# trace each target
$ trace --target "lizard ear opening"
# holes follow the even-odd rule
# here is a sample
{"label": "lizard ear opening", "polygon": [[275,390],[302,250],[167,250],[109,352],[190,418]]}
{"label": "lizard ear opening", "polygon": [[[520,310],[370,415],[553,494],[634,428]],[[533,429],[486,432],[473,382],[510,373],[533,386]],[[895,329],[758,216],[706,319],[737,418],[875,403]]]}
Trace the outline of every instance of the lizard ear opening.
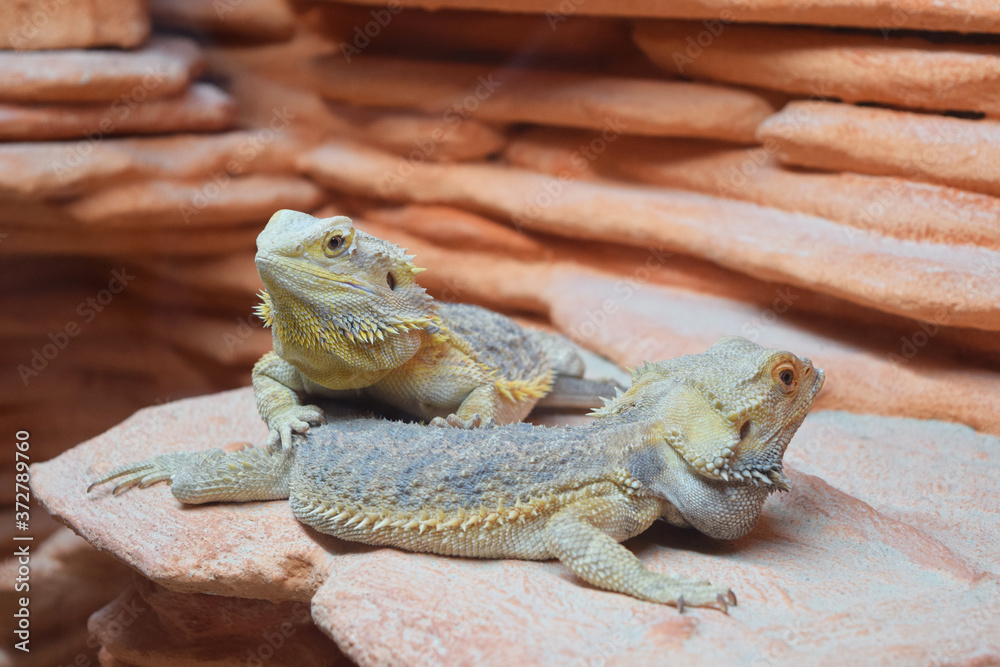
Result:
{"label": "lizard ear opening", "polygon": [[748,420],[741,426],[739,434],[739,439],[741,442],[745,440],[749,434],[751,424],[749,420]]}
{"label": "lizard ear opening", "polygon": [[392,273],[388,272],[386,276],[386,281],[389,289],[394,291],[396,287],[396,280]]}

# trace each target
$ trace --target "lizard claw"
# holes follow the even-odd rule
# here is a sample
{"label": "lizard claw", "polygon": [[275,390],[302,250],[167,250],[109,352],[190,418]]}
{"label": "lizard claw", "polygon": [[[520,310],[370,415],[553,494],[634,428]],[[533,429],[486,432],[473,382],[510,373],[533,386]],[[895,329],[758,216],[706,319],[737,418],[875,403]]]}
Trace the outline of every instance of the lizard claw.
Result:
{"label": "lizard claw", "polygon": [[731,590],[728,591],[727,600],[731,606],[737,606],[737,599],[734,592]]}
{"label": "lizard claw", "polygon": [[678,614],[683,614],[685,606],[684,598],[683,595],[679,595],[677,601]]}
{"label": "lizard claw", "polygon": [[283,408],[268,420],[269,432],[267,443],[268,450],[273,452],[279,449],[286,450],[292,449],[293,434],[303,435],[309,430],[310,426],[327,423],[320,407],[312,405],[296,405]]}
{"label": "lizard claw", "polygon": [[113,480],[121,478],[112,491],[112,495],[117,495],[132,487],[145,488],[153,484],[163,481],[171,482],[174,474],[186,465],[195,453],[187,452],[181,452],[162,455],[158,457],[135,463],[123,465],[110,471],[89,485],[87,489],[88,493],[95,487]]}
{"label": "lizard claw", "polygon": [[470,419],[464,419],[453,413],[444,418],[440,417],[435,417],[428,425],[445,428],[449,427],[465,429],[473,429],[493,425],[496,421],[492,417],[484,419],[481,414],[477,412],[472,415]]}

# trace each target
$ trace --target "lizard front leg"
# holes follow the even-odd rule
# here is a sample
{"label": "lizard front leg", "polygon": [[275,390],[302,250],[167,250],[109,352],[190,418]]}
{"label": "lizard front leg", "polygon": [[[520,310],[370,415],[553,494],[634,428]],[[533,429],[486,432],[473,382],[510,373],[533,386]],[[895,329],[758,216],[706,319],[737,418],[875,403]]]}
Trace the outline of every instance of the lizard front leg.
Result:
{"label": "lizard front leg", "polygon": [[494,385],[484,385],[476,388],[465,398],[457,410],[446,417],[436,417],[430,422],[430,426],[468,428],[474,428],[491,425],[496,422],[501,413],[503,399]]}
{"label": "lizard front leg", "polygon": [[268,352],[255,365],[252,372],[252,381],[256,403],[259,413],[269,428],[267,446],[271,451],[280,446],[283,450],[291,447],[293,433],[304,434],[312,425],[324,422],[322,410],[314,405],[302,405],[298,392],[305,391],[304,378],[299,370],[273,352]]}
{"label": "lizard front leg", "polygon": [[551,553],[587,582],[604,589],[627,594],[643,600],[676,606],[682,611],[685,606],[713,607],[725,612],[730,604],[735,604],[735,596],[728,588],[711,584],[704,580],[687,578],[675,574],[667,575],[653,572],[642,565],[638,558],[618,541],[636,535],[650,525],[660,514],[660,501],[650,498],[635,498],[623,495],[593,498],[576,502],[561,509],[549,519],[546,528],[546,537]]}

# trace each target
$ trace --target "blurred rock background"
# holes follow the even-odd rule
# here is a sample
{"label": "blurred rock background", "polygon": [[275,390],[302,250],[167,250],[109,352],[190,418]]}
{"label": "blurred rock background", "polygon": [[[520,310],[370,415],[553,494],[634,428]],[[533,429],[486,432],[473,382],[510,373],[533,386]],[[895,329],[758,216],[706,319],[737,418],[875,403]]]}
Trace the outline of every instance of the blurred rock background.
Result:
{"label": "blurred rock background", "polygon": [[[30,432],[32,460],[43,460],[104,431],[141,407],[248,384],[250,367],[271,343],[252,311],[260,286],[253,263],[254,238],[277,208],[352,216],[368,230],[415,251],[424,282],[436,298],[480,303],[561,332],[623,366],[703,350],[721,335],[736,334],[808,355],[829,374],[818,408],[949,421],[998,436],[1000,427],[1000,8],[984,0],[947,3],[729,1],[668,3],[610,0],[476,0],[317,2],[274,0],[110,0],[96,4],[34,0],[0,6],[0,249],[6,315],[0,332],[5,379],[0,415],[4,433]],[[52,652],[32,655],[32,664],[54,664],[88,650],[85,618],[121,592],[125,569],[61,530],[45,546],[54,563],[92,564],[90,579],[57,623],[35,625]],[[5,535],[14,533],[14,454],[2,461]],[[57,527],[35,507],[31,531],[40,541]],[[63,588],[85,579],[53,564],[50,577]]]}

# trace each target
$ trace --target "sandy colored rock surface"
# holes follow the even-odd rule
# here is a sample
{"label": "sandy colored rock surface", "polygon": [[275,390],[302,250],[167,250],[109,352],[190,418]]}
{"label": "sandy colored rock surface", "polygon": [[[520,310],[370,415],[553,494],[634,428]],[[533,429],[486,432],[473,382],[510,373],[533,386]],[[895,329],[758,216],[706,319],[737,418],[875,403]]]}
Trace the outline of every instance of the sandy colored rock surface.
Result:
{"label": "sandy colored rock surface", "polygon": [[10,141],[81,138],[99,140],[108,135],[208,131],[218,131],[230,128],[236,116],[236,108],[231,98],[219,88],[207,83],[197,83],[176,96],[146,101],[143,93],[107,104],[73,105],[30,105],[0,104],[0,140]]}
{"label": "sandy colored rock surface", "polygon": [[815,101],[795,101],[763,123],[757,132],[759,141],[774,141],[778,146],[777,156],[783,163],[835,171],[848,171],[878,175],[902,175],[909,179],[935,183],[1000,196],[1000,153],[989,148],[1000,144],[1000,120],[971,120]]}
{"label": "sandy colored rock surface", "polygon": [[[847,102],[877,102],[888,105],[935,110],[970,110],[1000,116],[1000,51],[993,47],[956,44],[938,44],[917,38],[889,39],[878,33],[862,35],[820,30],[780,28],[773,26],[718,25],[710,32],[703,22],[638,22],[634,32],[635,41],[656,64],[673,74],[783,91],[813,97],[835,97]],[[707,48],[698,43],[710,40]]]}
{"label": "sandy colored rock surface", "polygon": [[0,52],[0,97],[3,101],[24,103],[107,102],[142,94],[147,99],[169,96],[181,92],[203,69],[204,61],[197,43],[186,37],[153,37],[146,45],[135,51],[93,50]]}
{"label": "sandy colored rock surface", "polygon": [[[903,239],[951,244],[967,244],[1000,250],[1000,198],[944,186],[905,180],[895,176],[871,176],[848,173],[814,173],[782,169],[772,155],[778,150],[776,141],[750,148],[693,140],[656,140],[625,137],[606,145],[599,136],[586,133],[546,129],[529,131],[512,140],[504,153],[510,164],[557,176],[562,175],[593,180],[601,175],[670,188],[681,188],[817,216],[853,227]],[[591,162],[582,158],[588,147],[607,145],[606,151]],[[843,233],[850,236],[854,231],[846,228]]]}
{"label": "sandy colored rock surface", "polygon": [[0,34],[0,48],[22,50],[81,48],[109,46],[136,48],[149,35],[150,23],[145,1],[141,0],[107,0],[100,2],[48,2],[44,0],[28,0],[16,2],[7,2],[0,4],[0,24],[5,28]]}
{"label": "sandy colored rock surface", "polygon": [[[865,0],[845,0],[835,3],[825,0],[683,0],[651,3],[647,0],[590,0],[584,3],[566,5],[565,0],[400,0],[399,6],[406,8],[492,10],[502,12],[549,13],[558,18],[567,14],[660,18],[704,19],[710,21],[806,24],[894,29],[1000,33],[1000,9],[990,0],[953,0],[946,3],[918,0],[903,5]],[[350,0],[352,4],[385,5],[379,0]]]}
{"label": "sandy colored rock surface", "polygon": [[[67,528],[63,527],[44,542],[10,542],[15,548],[27,544],[31,552],[29,577],[18,574],[19,563],[16,558],[9,558],[0,565],[0,606],[6,618],[11,618],[19,607],[17,598],[30,594],[31,652],[26,655],[13,647],[18,640],[10,633],[5,633],[1,649],[9,656],[18,655],[17,665],[45,667],[58,664],[71,664],[77,654],[82,653],[92,659],[96,657],[95,647],[87,645],[86,618],[113,598],[131,581],[132,573],[120,561],[95,549]],[[30,589],[15,590],[20,575],[20,586],[27,582]]]}
{"label": "sandy colored rock surface", "polygon": [[324,199],[321,189],[307,179],[292,175],[252,174],[245,176],[233,176],[223,171],[202,182],[174,182],[162,180],[143,181],[118,187],[111,187],[77,199],[65,205],[66,212],[86,228],[128,228],[136,231],[156,227],[182,228],[187,225],[210,226],[266,221],[274,211],[283,208],[309,211],[319,205]]}
{"label": "sandy colored rock surface", "polygon": [[[906,317],[940,322],[946,312],[949,325],[1000,330],[1000,312],[996,308],[1000,287],[1000,255],[993,251],[975,248],[910,243],[859,231],[848,240],[843,227],[825,219],[691,193],[614,184],[563,181],[521,170],[485,165],[407,164],[380,152],[333,141],[302,157],[300,166],[320,183],[352,193],[398,201],[445,204],[489,211],[523,229],[644,247],[654,245],[704,258],[760,279],[796,285]],[[929,291],[923,282],[928,270],[938,277],[934,291]]]}
{"label": "sandy colored rock surface", "polygon": [[286,40],[293,34],[295,27],[295,17],[286,0],[221,0],[209,3],[199,0],[149,0],[150,14],[157,25],[184,30],[215,33],[227,36],[253,40]]}
{"label": "sandy colored rock surface", "polygon": [[[345,543],[301,527],[283,502],[181,507],[163,485],[114,497],[104,488],[87,495],[84,488],[94,475],[122,461],[244,440],[261,441],[266,433],[255,416],[251,390],[245,389],[144,410],[106,434],[33,469],[33,487],[46,506],[100,548],[109,550],[170,591],[257,598],[276,602],[312,600],[312,617],[349,658],[363,665],[392,663],[563,664],[603,659],[642,664],[656,662],[666,653],[689,662],[703,660],[748,663],[763,656],[773,664],[836,664],[847,651],[866,664],[996,661],[1000,651],[992,620],[1000,610],[999,559],[989,539],[998,529],[990,481],[998,472],[992,456],[1000,442],[958,425],[827,412],[810,415],[789,447],[787,469],[795,490],[771,499],[759,524],[746,538],[725,544],[661,523],[627,545],[655,571],[693,573],[734,587],[740,602],[729,616],[705,610],[677,610],[585,587],[557,562],[489,561],[412,554]],[[177,596],[158,593],[172,610],[183,609]],[[262,603],[249,601],[251,613]]]}
{"label": "sandy colored rock surface", "polygon": [[[631,41],[629,21],[573,15],[554,18],[538,14],[515,14],[492,12],[443,10],[431,11],[414,8],[402,10],[398,6],[368,7],[338,3],[317,3],[302,18],[333,41],[345,63],[364,53],[406,56],[416,54],[422,57],[461,60],[473,54],[480,58],[505,59],[516,56],[519,61],[569,63],[577,66],[591,63],[603,67],[609,61],[636,50]],[[376,33],[372,20],[380,27],[373,39],[368,33]]]}
{"label": "sandy colored rock surface", "polygon": [[[257,130],[209,134],[172,135],[167,137],[110,138],[99,141],[81,140],[75,141],[17,142],[0,144],[0,195],[12,198],[61,198],[93,192],[108,184],[120,185],[133,180],[156,178],[172,180],[210,179],[213,175],[227,172],[232,175],[273,170],[284,171],[280,152],[282,148],[268,129],[267,133]],[[48,218],[40,217],[35,224],[48,225]]]}
{"label": "sandy colored rock surface", "polygon": [[119,664],[141,667],[171,667],[175,665],[198,667],[257,664],[314,667],[351,664],[331,641],[316,628],[310,617],[308,604],[301,602],[276,603],[210,595],[174,593],[136,575],[135,584],[90,618],[88,626],[96,644],[102,647],[102,659],[109,655]]}
{"label": "sandy colored rock surface", "polygon": [[752,142],[756,126],[776,108],[774,102],[755,92],[704,84],[583,74],[539,69],[488,67],[479,65],[366,56],[347,64],[341,56],[328,56],[316,61],[314,68],[320,92],[331,99],[357,105],[412,108],[439,115],[444,125],[453,125],[468,117],[499,123],[525,122],[600,130],[616,136],[623,133],[651,136],[686,136]]}

